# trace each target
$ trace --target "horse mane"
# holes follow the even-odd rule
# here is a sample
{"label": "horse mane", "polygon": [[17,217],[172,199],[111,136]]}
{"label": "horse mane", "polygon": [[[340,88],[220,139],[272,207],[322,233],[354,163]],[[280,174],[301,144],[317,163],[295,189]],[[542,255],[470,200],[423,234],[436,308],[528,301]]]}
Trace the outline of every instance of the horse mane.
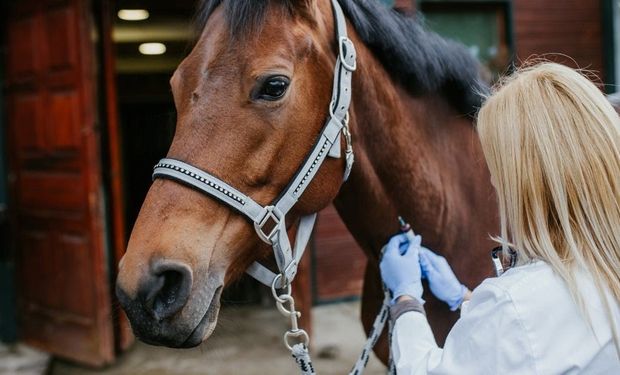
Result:
{"label": "horse mane", "polygon": [[[481,105],[488,88],[480,76],[480,65],[464,46],[456,42],[444,38],[429,30],[417,18],[409,17],[382,5],[378,0],[338,0],[347,18],[351,22],[361,39],[383,66],[395,82],[400,84],[415,97],[438,92],[461,114],[474,114]],[[199,31],[203,30],[210,15],[221,4],[225,6],[225,13],[231,35],[241,37],[259,31],[264,20],[270,3],[279,4],[287,13],[294,14],[297,0],[201,0],[196,18],[196,26]]]}

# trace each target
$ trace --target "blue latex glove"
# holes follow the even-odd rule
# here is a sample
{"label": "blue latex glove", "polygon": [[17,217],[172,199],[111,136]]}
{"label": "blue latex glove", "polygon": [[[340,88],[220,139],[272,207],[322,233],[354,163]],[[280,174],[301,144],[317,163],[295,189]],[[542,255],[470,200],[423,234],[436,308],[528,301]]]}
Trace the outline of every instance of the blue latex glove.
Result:
{"label": "blue latex glove", "polygon": [[419,254],[421,237],[417,236],[410,242],[406,234],[399,234],[391,238],[387,244],[380,265],[380,269],[383,280],[385,284],[392,294],[392,305],[399,296],[407,295],[413,297],[424,303],[422,298],[423,288],[421,280],[422,274],[419,259]]}
{"label": "blue latex glove", "polygon": [[468,289],[458,281],[450,266],[445,258],[424,247],[420,247],[420,252],[419,256],[423,277],[428,279],[431,292],[439,299],[447,303],[452,311],[454,311],[459,308]]}

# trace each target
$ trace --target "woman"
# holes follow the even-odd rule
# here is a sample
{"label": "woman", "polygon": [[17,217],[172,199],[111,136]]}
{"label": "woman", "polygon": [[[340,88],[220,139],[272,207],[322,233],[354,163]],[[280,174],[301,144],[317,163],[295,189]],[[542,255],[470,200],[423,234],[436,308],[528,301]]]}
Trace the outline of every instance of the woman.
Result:
{"label": "woman", "polygon": [[[468,302],[468,290],[458,282],[444,258],[420,246],[419,241],[408,242],[404,235],[393,237],[389,242],[381,264],[382,277],[394,296],[391,316],[394,326],[391,346],[398,374],[620,374],[620,348],[618,338],[620,323],[620,118],[599,90],[586,78],[572,69],[553,63],[545,63],[519,71],[504,81],[498,91],[486,101],[479,114],[477,128],[499,201],[502,235],[496,239],[507,254],[514,250],[517,263],[500,277],[488,279],[474,290]],[[424,314],[421,277],[427,277],[432,292],[454,309],[462,307],[461,316],[448,336],[443,349],[437,346]]]}

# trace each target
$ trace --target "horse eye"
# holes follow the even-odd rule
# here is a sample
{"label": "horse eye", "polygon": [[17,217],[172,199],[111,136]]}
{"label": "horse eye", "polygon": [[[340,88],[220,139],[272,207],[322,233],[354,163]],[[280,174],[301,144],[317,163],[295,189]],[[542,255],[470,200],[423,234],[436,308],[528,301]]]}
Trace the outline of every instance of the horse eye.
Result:
{"label": "horse eye", "polygon": [[258,92],[256,96],[258,99],[271,101],[275,101],[283,97],[286,91],[289,86],[290,82],[288,78],[283,76],[276,76],[270,77],[264,81]]}

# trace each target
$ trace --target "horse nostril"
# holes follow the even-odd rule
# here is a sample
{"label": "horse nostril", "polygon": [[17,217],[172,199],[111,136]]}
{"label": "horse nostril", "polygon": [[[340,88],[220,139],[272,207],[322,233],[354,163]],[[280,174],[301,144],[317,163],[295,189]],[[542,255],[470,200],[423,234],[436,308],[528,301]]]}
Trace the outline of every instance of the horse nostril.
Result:
{"label": "horse nostril", "polygon": [[155,319],[162,320],[170,317],[182,309],[189,298],[192,282],[192,273],[190,269],[187,265],[180,263],[168,261],[160,261],[153,264],[150,277],[143,285],[143,303],[146,310],[152,313]]}
{"label": "horse nostril", "polygon": [[170,308],[170,306],[174,305],[177,300],[178,293],[183,284],[183,276],[179,271],[166,271],[157,277],[160,281],[161,288],[154,298],[152,309],[156,312],[161,312]]}

